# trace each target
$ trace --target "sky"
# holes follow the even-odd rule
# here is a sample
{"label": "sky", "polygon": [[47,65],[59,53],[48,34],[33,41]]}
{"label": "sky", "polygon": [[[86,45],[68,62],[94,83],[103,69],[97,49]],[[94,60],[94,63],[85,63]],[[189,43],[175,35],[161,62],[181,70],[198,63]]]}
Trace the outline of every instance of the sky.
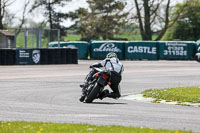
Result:
{"label": "sky", "polygon": [[[24,4],[26,0],[16,0],[13,4],[8,7],[9,13],[14,13],[16,17],[17,17],[21,18],[23,13]],[[66,5],[63,9],[57,9],[60,11],[65,10],[65,12],[73,11],[81,7],[87,7],[88,5],[85,0],[71,0],[73,1],[68,3],[70,4]],[[45,18],[41,12],[42,9],[38,9],[40,10],[33,11],[35,12],[31,14],[29,13],[26,17],[33,19],[36,22],[40,22],[45,19]],[[65,25],[68,26],[74,23],[70,21],[72,20],[69,20],[65,22]],[[29,6],[29,10],[30,8],[32,6]],[[16,21],[17,23],[17,20]]]}
{"label": "sky", "polygon": [[[20,18],[21,17],[22,17],[23,10],[24,4],[26,0],[16,0],[13,4],[8,7],[9,12],[15,14],[15,16]],[[73,11],[81,7],[87,7],[88,5],[86,1],[87,0],[72,0],[72,2],[68,2],[70,3],[64,7],[65,10],[64,11],[66,12]],[[41,9],[40,9],[36,11],[32,14],[28,14],[26,17],[33,19],[36,22],[40,22],[45,19],[42,13],[41,14]],[[69,26],[74,23],[70,20],[68,20],[64,22],[65,27],[66,26]],[[129,3],[127,4],[130,5],[133,1],[134,0],[125,0]],[[182,2],[185,0],[173,0],[173,2]],[[18,23],[17,18],[15,21],[16,25]],[[59,9],[57,9],[61,11],[64,9]],[[129,8],[131,6],[127,7]],[[30,6],[29,7],[30,9]]]}

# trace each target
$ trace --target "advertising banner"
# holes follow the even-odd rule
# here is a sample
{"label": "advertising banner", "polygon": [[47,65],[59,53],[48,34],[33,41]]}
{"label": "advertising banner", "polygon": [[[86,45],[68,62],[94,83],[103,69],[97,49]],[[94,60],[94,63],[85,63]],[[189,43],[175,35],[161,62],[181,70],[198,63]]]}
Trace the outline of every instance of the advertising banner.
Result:
{"label": "advertising banner", "polygon": [[[84,41],[70,41],[68,42],[60,42],[60,47],[63,48],[67,48],[65,47],[70,48],[77,48],[78,50],[78,58],[81,59],[88,59],[89,49],[89,43]],[[58,42],[51,42],[50,44],[49,42],[49,47],[58,47]]]}
{"label": "advertising banner", "polygon": [[192,59],[194,58],[195,44],[197,43],[193,42],[180,42],[182,41],[178,42],[172,41],[170,42],[159,42],[160,52],[160,59],[168,59],[166,60],[170,59],[181,60],[187,60]]}
{"label": "advertising banner", "polygon": [[41,56],[40,54],[40,50],[36,49],[17,49],[16,52],[16,64],[21,65],[29,65],[40,64],[40,56]]}
{"label": "advertising banner", "polygon": [[128,42],[122,41],[91,41],[91,55],[90,55],[92,59],[104,59],[109,52],[115,52],[117,55],[119,59],[124,59],[124,50],[125,44]]}
{"label": "advertising banner", "polygon": [[150,60],[158,60],[158,54],[159,48],[158,50],[157,42],[150,41],[148,42],[142,41],[140,42],[130,42],[125,45],[125,59],[136,60],[141,60],[145,59]]}

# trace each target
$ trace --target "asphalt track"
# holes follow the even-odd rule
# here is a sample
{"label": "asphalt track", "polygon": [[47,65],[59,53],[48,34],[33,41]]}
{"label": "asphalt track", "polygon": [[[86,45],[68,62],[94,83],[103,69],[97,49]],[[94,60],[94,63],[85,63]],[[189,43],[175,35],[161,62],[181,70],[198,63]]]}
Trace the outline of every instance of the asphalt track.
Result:
{"label": "asphalt track", "polygon": [[[88,72],[88,66],[97,61],[79,61],[79,65],[49,65],[27,66],[0,66],[0,121],[14,121],[18,120],[29,121],[55,122],[62,123],[86,123],[100,125],[117,125],[154,128],[158,129],[191,130],[195,132],[200,132],[200,108],[184,106],[162,104],[139,102],[141,101],[130,101],[122,99],[116,100],[107,98],[103,100],[95,100],[93,104],[87,104],[79,102],[80,92],[79,84],[81,84],[85,76]],[[200,64],[194,61],[122,61],[125,68],[123,75],[123,79],[121,83],[122,95],[139,93],[147,89],[154,88],[162,88],[184,86],[200,86]]]}

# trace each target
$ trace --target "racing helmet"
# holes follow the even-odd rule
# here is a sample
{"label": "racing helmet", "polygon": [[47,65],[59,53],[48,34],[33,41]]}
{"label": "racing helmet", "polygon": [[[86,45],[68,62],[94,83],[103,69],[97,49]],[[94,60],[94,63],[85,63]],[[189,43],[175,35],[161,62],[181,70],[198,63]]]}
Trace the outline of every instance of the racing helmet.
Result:
{"label": "racing helmet", "polygon": [[117,55],[113,52],[111,52],[107,54],[106,58],[114,58],[112,57],[117,58]]}

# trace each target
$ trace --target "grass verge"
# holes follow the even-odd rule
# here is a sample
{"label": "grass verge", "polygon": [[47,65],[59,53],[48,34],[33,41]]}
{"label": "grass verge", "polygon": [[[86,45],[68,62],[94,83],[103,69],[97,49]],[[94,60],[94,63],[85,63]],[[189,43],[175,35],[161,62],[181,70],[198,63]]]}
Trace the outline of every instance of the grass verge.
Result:
{"label": "grass verge", "polygon": [[192,133],[189,131],[174,131],[158,129],[157,130],[150,128],[137,128],[131,127],[113,126],[98,126],[83,124],[61,124],[51,123],[33,122],[0,122],[0,133]]}
{"label": "grass verge", "polygon": [[200,103],[200,88],[198,87],[178,87],[176,88],[160,89],[153,89],[147,90],[143,92],[142,93],[144,97],[151,97],[156,99],[155,102],[157,102],[161,100],[165,100],[169,102],[175,101],[178,102],[187,102],[196,103]]}

